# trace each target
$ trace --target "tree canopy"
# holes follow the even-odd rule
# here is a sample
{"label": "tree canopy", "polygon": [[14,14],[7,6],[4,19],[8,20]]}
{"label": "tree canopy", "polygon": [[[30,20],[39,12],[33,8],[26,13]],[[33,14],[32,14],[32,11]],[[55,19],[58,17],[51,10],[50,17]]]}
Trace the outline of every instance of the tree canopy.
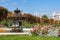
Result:
{"label": "tree canopy", "polygon": [[44,16],[43,14],[42,19],[48,19],[48,18],[45,14]]}
{"label": "tree canopy", "polygon": [[5,7],[0,7],[0,21],[7,18],[8,10],[9,9],[3,8]]}

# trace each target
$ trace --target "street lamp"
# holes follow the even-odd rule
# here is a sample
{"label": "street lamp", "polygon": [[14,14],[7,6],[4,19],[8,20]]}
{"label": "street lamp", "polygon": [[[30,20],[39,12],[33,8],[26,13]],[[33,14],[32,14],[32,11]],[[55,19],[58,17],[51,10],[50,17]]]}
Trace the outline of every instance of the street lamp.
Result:
{"label": "street lamp", "polygon": [[[18,20],[16,19],[19,24],[18,28],[22,29],[21,25],[22,26],[21,14],[21,10],[18,10],[18,8],[15,10],[14,11],[16,14],[17,18],[19,18]],[[20,14],[20,18],[19,17],[18,15]]]}
{"label": "street lamp", "polygon": [[17,17],[19,17],[18,15],[19,15],[20,12],[20,18],[19,20],[18,18],[19,26],[22,26],[21,16],[21,12],[22,11],[18,10],[18,8],[15,10],[13,11],[15,12]]}
{"label": "street lamp", "polygon": [[19,15],[18,14],[22,11],[18,10],[18,7],[17,9],[13,11],[17,14],[16,16],[17,16]]}

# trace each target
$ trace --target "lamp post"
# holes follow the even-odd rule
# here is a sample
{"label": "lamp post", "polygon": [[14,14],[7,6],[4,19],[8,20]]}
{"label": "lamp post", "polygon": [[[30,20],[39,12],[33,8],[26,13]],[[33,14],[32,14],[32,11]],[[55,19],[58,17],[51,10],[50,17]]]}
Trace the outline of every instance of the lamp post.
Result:
{"label": "lamp post", "polygon": [[16,16],[18,17],[18,14],[22,11],[18,10],[18,8],[15,10],[14,11],[17,15]]}
{"label": "lamp post", "polygon": [[19,16],[19,12],[20,14],[20,19],[17,20],[17,21],[19,24],[18,28],[22,29],[21,25],[22,26],[21,14],[21,10],[18,10],[18,8],[15,10],[14,11],[16,14],[17,19]]}

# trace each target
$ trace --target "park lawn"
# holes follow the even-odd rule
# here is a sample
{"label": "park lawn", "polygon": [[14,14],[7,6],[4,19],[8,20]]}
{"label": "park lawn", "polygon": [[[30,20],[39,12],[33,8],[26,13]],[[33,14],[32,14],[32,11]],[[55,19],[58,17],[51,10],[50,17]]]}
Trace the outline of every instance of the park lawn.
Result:
{"label": "park lawn", "polygon": [[5,36],[0,35],[0,40],[60,40],[60,37],[50,37],[38,36],[34,36],[22,35],[3,35]]}

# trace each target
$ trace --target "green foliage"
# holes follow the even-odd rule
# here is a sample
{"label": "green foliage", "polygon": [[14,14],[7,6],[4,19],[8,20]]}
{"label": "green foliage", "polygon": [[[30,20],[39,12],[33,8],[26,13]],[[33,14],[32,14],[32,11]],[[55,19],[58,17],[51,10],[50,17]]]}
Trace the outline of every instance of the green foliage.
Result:
{"label": "green foliage", "polygon": [[1,22],[0,20],[0,24],[5,25],[3,24],[7,21],[3,20]]}
{"label": "green foliage", "polygon": [[52,27],[59,27],[60,25],[60,24],[56,24]]}
{"label": "green foliage", "polygon": [[9,26],[12,26],[12,21],[11,20],[7,20],[9,21],[7,22]]}
{"label": "green foliage", "polygon": [[0,36],[0,40],[59,40],[60,38],[60,37],[50,37],[38,36],[34,36],[22,35],[7,35],[3,36]]}
{"label": "green foliage", "polygon": [[30,28],[31,25],[30,22],[24,21],[22,24],[23,28],[25,25],[25,27]]}
{"label": "green foliage", "polygon": [[42,17],[43,19],[47,19],[49,18],[45,15],[43,15]]}
{"label": "green foliage", "polygon": [[35,32],[32,32],[32,36],[37,36],[39,35]]}
{"label": "green foliage", "polygon": [[0,24],[5,25],[3,24],[8,23],[8,26],[12,26],[12,22],[13,21],[9,20],[6,22],[5,20],[1,20],[3,21],[0,21]]}
{"label": "green foliage", "polygon": [[22,27],[31,28],[31,26],[36,25],[40,25],[40,23],[35,23],[31,24],[30,22],[24,21],[22,23]]}

